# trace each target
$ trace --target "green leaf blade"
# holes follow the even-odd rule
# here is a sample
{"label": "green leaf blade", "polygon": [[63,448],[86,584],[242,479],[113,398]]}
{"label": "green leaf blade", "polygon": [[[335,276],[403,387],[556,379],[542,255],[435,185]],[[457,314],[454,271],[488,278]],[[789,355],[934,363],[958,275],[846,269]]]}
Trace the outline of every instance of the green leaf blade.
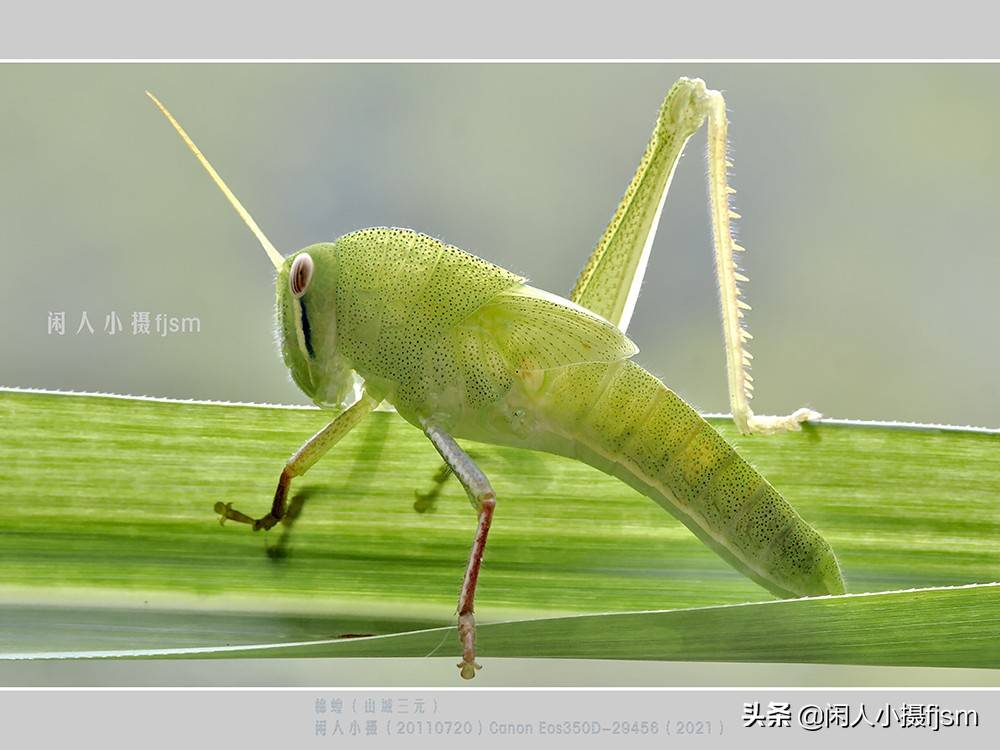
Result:
{"label": "green leaf blade", "polygon": [[[0,511],[7,520],[0,533],[0,608],[22,626],[0,629],[1,653],[76,652],[287,643],[333,639],[332,655],[452,652],[454,635],[440,631],[383,638],[337,640],[339,635],[400,633],[450,624],[475,520],[458,484],[448,484],[431,512],[416,513],[413,492],[428,490],[438,459],[422,435],[392,413],[374,413],[292,489],[305,505],[295,525],[257,534],[236,523],[220,527],[211,508],[219,500],[256,516],[266,511],[281,464],[327,417],[318,410],[188,403],[0,390]],[[895,591],[882,599],[853,596],[780,602],[732,570],[661,509],[619,482],[591,468],[559,457],[473,444],[468,446],[498,490],[499,506],[477,598],[482,655],[700,659],[998,667],[991,638],[997,630],[996,589],[989,587],[910,594],[898,590],[1000,581],[1000,435],[982,431],[820,423],[800,433],[763,438],[737,436],[728,420],[712,421],[830,542],[840,558],[849,592]],[[63,615],[27,628],[42,605],[59,609]],[[133,629],[139,611],[170,625]]]}

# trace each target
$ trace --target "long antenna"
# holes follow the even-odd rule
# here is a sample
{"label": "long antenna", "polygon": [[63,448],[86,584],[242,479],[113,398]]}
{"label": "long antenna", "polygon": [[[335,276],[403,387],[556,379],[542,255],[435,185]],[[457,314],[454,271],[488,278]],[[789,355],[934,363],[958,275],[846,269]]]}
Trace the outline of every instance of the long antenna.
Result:
{"label": "long antenna", "polygon": [[277,270],[282,269],[284,262],[284,257],[279,253],[247,211],[178,122],[158,99],[147,89],[146,94],[167,119],[202,165],[233,207],[256,237],[260,243]]}

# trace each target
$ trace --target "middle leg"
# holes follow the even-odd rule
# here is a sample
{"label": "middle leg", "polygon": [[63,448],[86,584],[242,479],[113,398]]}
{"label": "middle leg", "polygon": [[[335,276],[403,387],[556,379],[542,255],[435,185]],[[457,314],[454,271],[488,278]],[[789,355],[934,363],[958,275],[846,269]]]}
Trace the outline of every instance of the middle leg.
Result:
{"label": "middle leg", "polygon": [[458,620],[459,636],[463,649],[463,657],[458,666],[464,679],[472,679],[480,665],[475,662],[475,633],[474,598],[484,551],[496,504],[496,495],[486,476],[473,461],[448,434],[426,421],[423,426],[425,433],[450,469],[461,482],[478,516],[477,527],[460,593],[458,605]]}

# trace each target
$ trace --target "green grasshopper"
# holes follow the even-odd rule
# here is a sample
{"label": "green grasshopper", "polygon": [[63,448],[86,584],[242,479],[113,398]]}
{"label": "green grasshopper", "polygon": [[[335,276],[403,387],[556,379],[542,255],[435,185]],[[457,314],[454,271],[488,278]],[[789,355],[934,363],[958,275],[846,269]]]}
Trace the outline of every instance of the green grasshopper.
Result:
{"label": "green grasshopper", "polygon": [[726,151],[727,122],[723,97],[697,79],[680,78],[665,96],[646,152],[614,216],[567,299],[527,285],[522,277],[438,240],[406,229],[371,228],[349,233],[330,243],[314,244],[285,258],[277,251],[175,119],[154,96],[150,96],[262,244],[277,271],[276,300],[282,355],[296,384],[318,405],[343,409],[284,464],[270,512],[257,520],[219,502],[215,507],[220,516],[269,530],[284,517],[291,480],[302,475],[380,403],[387,402],[406,420],[423,431],[464,488],[479,518],[458,601],[458,633],[463,650],[460,675],[469,680],[476,674],[474,594],[497,499],[488,479],[454,438],[549,452],[580,460],[619,479],[656,501],[736,569],[780,597],[838,594],[846,590],[832,547],[693,408],[630,358],[639,350],[626,335],[673,170],[688,139],[707,121],[710,201],[732,413],[741,433],[800,429],[801,422],[821,416],[806,408],[784,417],[755,416],[749,406],[753,386],[742,318],[746,309],[734,255],[743,249],[733,242]]}

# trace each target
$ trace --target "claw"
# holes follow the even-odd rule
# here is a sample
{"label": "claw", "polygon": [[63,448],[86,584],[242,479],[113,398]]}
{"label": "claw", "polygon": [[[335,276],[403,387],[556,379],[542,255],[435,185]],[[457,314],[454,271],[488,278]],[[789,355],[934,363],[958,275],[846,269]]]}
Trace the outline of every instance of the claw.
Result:
{"label": "claw", "polygon": [[463,661],[457,664],[463,679],[470,680],[474,678],[476,673],[482,667],[475,661],[475,620],[472,611],[459,616],[458,632],[460,641],[463,646]]}
{"label": "claw", "polygon": [[457,664],[460,669],[460,674],[463,679],[470,680],[474,678],[476,674],[476,671],[482,668],[480,664],[473,662],[464,661]]}
{"label": "claw", "polygon": [[225,521],[228,519],[252,525],[256,528],[258,522],[237,510],[232,509],[232,503],[222,503],[221,501],[214,504],[214,511],[220,515],[220,525],[224,525]]}
{"label": "claw", "polygon": [[752,415],[749,420],[750,432],[765,434],[773,434],[784,430],[791,431],[801,431],[803,422],[813,422],[821,419],[823,414],[804,407],[797,410],[790,415],[778,417],[772,416]]}

